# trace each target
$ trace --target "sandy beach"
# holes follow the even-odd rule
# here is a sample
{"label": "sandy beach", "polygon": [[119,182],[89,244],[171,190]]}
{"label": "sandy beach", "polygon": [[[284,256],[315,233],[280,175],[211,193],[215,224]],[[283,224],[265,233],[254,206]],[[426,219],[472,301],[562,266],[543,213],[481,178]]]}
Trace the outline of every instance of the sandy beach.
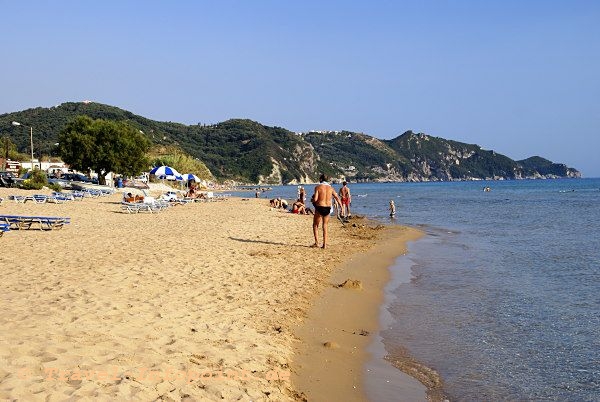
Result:
{"label": "sandy beach", "polygon": [[[324,250],[308,248],[312,242],[311,217],[284,213],[269,208],[267,199],[239,199],[177,206],[156,214],[122,214],[119,195],[62,204],[18,204],[6,199],[9,194],[29,194],[20,190],[0,189],[4,201],[0,206],[0,215],[69,216],[72,222],[63,229],[51,231],[11,231],[1,238],[0,270],[4,291],[1,296],[0,398],[30,400],[101,399],[186,400],[320,400],[314,395],[320,392],[305,370],[314,362],[305,356],[298,357],[302,349],[328,340],[306,337],[302,329],[311,324],[311,311],[344,277],[361,281],[363,289],[341,289],[369,301],[357,315],[371,318],[351,323],[358,330],[371,331],[377,327],[377,308],[387,273],[378,274],[372,283],[347,265],[390,233],[386,229],[348,225],[344,228],[332,220],[330,249]],[[346,350],[347,340],[336,336],[326,348],[330,354]],[[349,361],[355,371],[364,363],[364,353]],[[404,234],[394,234],[397,243],[415,236],[408,228]],[[351,336],[364,342],[370,336]]]}

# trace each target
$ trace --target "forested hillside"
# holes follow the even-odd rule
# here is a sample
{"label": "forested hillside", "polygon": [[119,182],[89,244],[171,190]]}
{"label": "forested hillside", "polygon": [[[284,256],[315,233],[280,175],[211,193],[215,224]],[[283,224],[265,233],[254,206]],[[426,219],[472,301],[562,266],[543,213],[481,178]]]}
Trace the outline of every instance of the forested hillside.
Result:
{"label": "forested hillside", "polygon": [[15,121],[34,128],[34,149],[37,156],[56,156],[58,134],[72,118],[83,115],[96,119],[124,121],[141,131],[156,146],[176,150],[204,163],[216,179],[250,183],[303,183],[315,181],[321,171],[336,177],[357,181],[440,181],[457,180],[579,177],[579,172],[562,164],[554,163],[538,156],[519,161],[478,146],[408,131],[392,140],[381,140],[365,134],[347,131],[295,133],[280,127],[271,127],[246,119],[234,119],[213,125],[187,125],[171,122],[158,122],[112,106],[91,102],[69,102],[50,108],[36,108],[0,115],[0,137],[7,137],[17,145],[17,150],[27,155],[29,148],[29,137],[25,127],[10,125]]}

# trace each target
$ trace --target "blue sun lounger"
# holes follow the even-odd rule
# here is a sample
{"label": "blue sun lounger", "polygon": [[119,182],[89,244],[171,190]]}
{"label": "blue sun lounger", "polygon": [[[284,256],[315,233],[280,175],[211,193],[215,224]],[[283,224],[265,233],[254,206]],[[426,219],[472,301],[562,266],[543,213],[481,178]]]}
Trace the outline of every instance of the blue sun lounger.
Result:
{"label": "blue sun lounger", "polygon": [[37,204],[41,204],[46,203],[48,198],[46,195],[40,194],[34,194],[34,195],[27,197],[25,202],[29,201],[33,201]]}
{"label": "blue sun lounger", "polygon": [[9,195],[9,200],[12,200],[16,202],[17,203],[25,203],[27,197],[26,196],[14,195]]}
{"label": "blue sun lounger", "polygon": [[70,223],[70,217],[53,217],[31,216],[0,215],[0,224],[5,224],[9,226],[11,230],[27,230],[32,229],[47,230],[62,229],[63,226]]}
{"label": "blue sun lounger", "polygon": [[58,204],[73,201],[75,200],[75,198],[72,194],[59,192],[53,192],[51,196],[48,197],[47,202],[50,203],[56,203]]}
{"label": "blue sun lounger", "polygon": [[6,232],[10,231],[10,225],[6,223],[0,223],[0,238]]}

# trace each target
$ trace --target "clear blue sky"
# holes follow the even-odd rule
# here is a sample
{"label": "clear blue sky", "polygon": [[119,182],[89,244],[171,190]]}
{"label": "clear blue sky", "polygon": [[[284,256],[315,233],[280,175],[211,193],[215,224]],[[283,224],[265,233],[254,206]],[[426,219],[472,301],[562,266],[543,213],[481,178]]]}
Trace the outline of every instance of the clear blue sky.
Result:
{"label": "clear blue sky", "polygon": [[361,131],[380,138],[392,138],[408,129],[480,145],[518,159],[536,154],[580,169],[588,177],[600,177],[600,1],[425,0],[417,1],[136,1],[16,1],[0,0],[2,15],[0,23],[0,113],[87,99],[117,106],[152,119],[190,124],[219,122],[237,116],[298,131],[321,129]]}

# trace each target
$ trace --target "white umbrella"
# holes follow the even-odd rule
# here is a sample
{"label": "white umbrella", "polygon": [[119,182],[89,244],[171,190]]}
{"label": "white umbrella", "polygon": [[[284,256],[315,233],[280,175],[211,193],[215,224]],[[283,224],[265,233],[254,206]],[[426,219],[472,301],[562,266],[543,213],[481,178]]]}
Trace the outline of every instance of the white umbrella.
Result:
{"label": "white umbrella", "polygon": [[189,174],[183,174],[182,176],[182,180],[186,182],[188,182],[192,180],[196,182],[201,182],[201,179],[195,175],[191,173],[187,173]]}
{"label": "white umbrella", "polygon": [[173,176],[176,178],[177,176],[181,176],[175,169],[168,166],[160,166],[152,169],[149,173],[154,175],[158,177],[163,176]]}

